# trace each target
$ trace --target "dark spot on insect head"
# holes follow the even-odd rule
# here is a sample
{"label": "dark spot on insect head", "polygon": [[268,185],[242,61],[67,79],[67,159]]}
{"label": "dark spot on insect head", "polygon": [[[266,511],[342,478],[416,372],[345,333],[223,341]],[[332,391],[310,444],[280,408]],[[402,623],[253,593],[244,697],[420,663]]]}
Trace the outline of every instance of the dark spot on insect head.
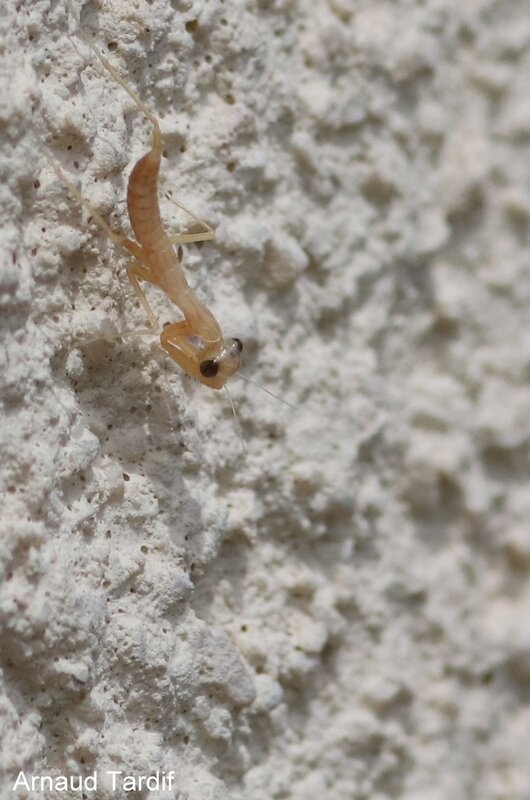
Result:
{"label": "dark spot on insect head", "polygon": [[234,336],[233,340],[236,344],[238,351],[241,353],[243,349],[243,344],[241,340],[239,338],[235,337]]}

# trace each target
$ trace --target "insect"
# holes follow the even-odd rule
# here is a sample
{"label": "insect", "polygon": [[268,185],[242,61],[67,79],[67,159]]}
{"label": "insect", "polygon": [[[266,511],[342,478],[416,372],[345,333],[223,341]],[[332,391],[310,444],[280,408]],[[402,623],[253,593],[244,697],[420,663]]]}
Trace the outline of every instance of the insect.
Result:
{"label": "insect", "polygon": [[237,338],[224,338],[221,328],[211,311],[197,298],[187,281],[174,246],[210,240],[215,236],[214,230],[185,206],[173,201],[199,224],[203,231],[169,236],[166,232],[161,218],[158,197],[158,181],[162,152],[162,137],[158,119],[108,61],[81,35],[83,40],[114,79],[123,87],[152,126],[152,147],[134,166],[129,179],[127,191],[127,204],[130,221],[136,241],[114,231],[101,216],[82,196],[77,189],[56,169],[58,176],[72,193],[90,212],[93,218],[113,242],[125,248],[138,261],[127,268],[127,274],[135,293],[149,320],[153,332],[158,333],[161,327],[139,282],[144,281],[159,286],[182,312],[184,320],[166,325],[160,333],[160,343],[170,356],[187,374],[213,389],[222,389],[229,378],[239,371],[243,343]]}

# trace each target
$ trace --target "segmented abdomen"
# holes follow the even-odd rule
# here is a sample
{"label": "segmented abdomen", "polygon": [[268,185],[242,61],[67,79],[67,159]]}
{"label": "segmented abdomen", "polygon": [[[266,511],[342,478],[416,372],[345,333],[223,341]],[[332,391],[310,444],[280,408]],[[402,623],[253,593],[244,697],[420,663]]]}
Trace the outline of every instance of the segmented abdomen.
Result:
{"label": "segmented abdomen", "polygon": [[158,199],[158,177],[160,162],[160,158],[151,151],[138,161],[131,173],[128,186],[127,197],[128,211],[132,227],[138,242],[145,247],[149,247],[160,238],[163,233],[163,226],[160,214]]}

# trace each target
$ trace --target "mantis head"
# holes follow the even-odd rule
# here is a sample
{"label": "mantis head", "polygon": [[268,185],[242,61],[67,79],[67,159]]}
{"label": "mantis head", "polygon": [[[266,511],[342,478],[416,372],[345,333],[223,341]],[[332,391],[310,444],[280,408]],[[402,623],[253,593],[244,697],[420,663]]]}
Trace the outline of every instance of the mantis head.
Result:
{"label": "mantis head", "polygon": [[199,369],[202,376],[207,380],[202,381],[214,388],[222,388],[229,377],[235,374],[240,369],[240,359],[243,348],[242,342],[237,338],[232,338],[227,340],[221,339],[207,346],[201,353],[201,359],[199,363]]}

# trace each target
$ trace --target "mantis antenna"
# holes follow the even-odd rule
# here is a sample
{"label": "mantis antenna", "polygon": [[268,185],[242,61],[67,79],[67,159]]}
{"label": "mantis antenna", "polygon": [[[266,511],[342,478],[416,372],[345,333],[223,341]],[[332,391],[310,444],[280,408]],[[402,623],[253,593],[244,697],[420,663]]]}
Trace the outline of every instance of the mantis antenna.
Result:
{"label": "mantis antenna", "polygon": [[246,453],[247,451],[247,447],[241,432],[241,428],[232,397],[230,391],[225,383],[224,388],[228,397],[229,401],[232,411],[234,419],[236,429],[238,437],[240,440],[243,452]]}
{"label": "mantis antenna", "polygon": [[283,398],[277,395],[268,389],[261,385],[255,381],[247,377],[240,372],[238,372],[237,377],[250,384],[255,386],[272,397],[288,406],[296,411],[298,407],[292,404]]}

